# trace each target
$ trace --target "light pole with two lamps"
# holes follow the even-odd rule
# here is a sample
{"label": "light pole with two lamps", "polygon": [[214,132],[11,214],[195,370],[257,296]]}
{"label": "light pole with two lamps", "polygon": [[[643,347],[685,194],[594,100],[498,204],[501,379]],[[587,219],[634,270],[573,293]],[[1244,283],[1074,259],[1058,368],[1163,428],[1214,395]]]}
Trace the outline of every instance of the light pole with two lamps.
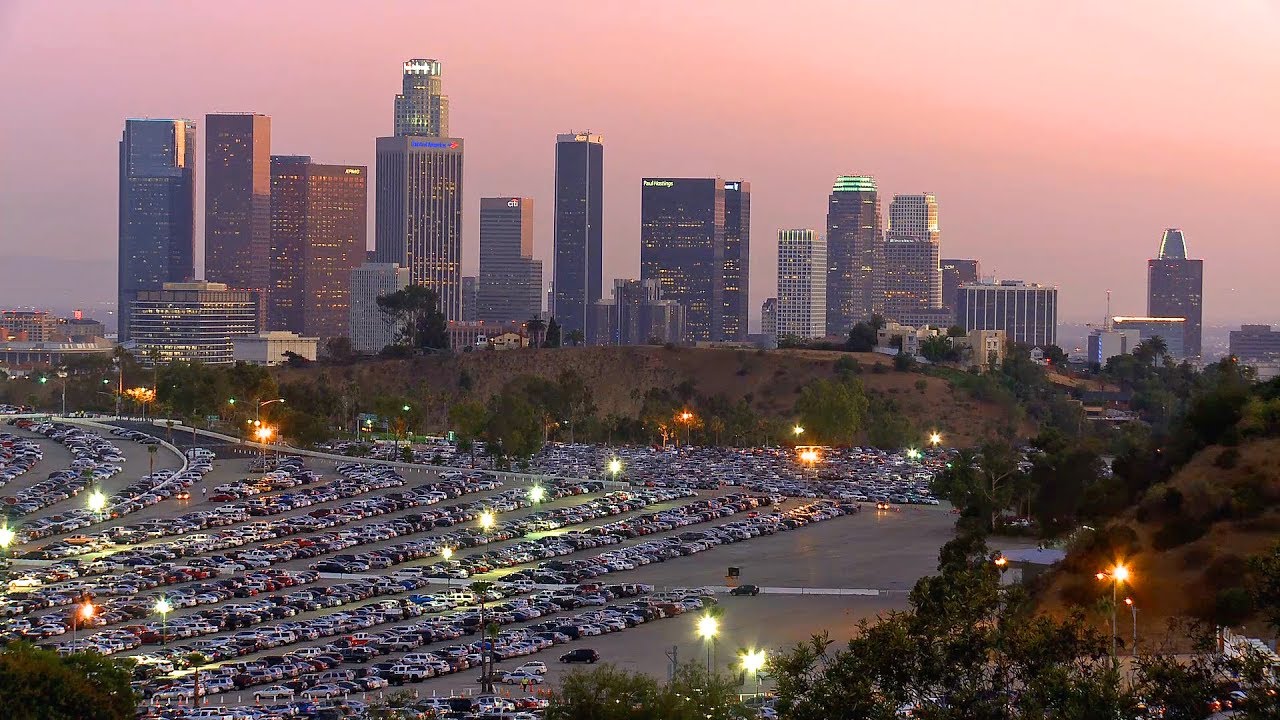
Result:
{"label": "light pole with two lamps", "polygon": [[162,645],[167,645],[167,614],[173,610],[172,606],[166,598],[162,597],[155,603],[154,611],[161,615],[162,619]]}
{"label": "light pole with two lamps", "polygon": [[760,694],[760,672],[767,660],[767,654],[762,650],[751,650],[744,651],[741,657],[741,665],[745,671],[754,674],[755,682],[755,691],[754,695],[757,699]]}
{"label": "light pole with two lamps", "polygon": [[1118,589],[1120,585],[1128,581],[1132,575],[1129,570],[1123,563],[1118,563],[1109,570],[1096,573],[1095,577],[1100,581],[1110,581],[1112,585],[1111,624],[1111,652],[1114,663],[1117,656],[1117,615]]}

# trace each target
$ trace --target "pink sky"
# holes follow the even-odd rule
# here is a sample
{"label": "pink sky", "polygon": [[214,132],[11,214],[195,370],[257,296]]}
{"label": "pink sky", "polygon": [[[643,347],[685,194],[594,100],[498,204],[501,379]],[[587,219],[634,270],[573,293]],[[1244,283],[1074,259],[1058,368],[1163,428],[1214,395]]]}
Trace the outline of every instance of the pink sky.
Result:
{"label": "pink sky", "polygon": [[[57,259],[101,260],[104,282],[83,289],[95,299],[114,293],[117,142],[126,116],[187,117],[200,121],[210,111],[258,111],[273,116],[273,152],[372,165],[374,137],[389,134],[401,60],[416,56],[442,59],[453,134],[467,139],[465,271],[476,272],[479,197],[504,194],[533,196],[538,204],[537,250],[550,276],[553,145],[556,132],[589,129],[606,137],[605,278],[638,275],[639,180],[643,175],[720,176],[750,180],[753,189],[752,324],[760,302],[774,292],[775,234],[781,227],[825,227],[825,201],[834,175],[873,174],[886,194],[931,191],[939,197],[943,257],[979,257],[986,273],[1060,285],[1063,321],[1101,318],[1108,287],[1116,314],[1145,312],[1145,265],[1166,225],[1184,228],[1192,255],[1206,259],[1206,322],[1280,321],[1274,270],[1280,262],[1280,133],[1280,4],[1273,0],[1041,2],[803,0],[788,4],[750,0],[682,2],[305,2],[220,0],[207,3],[7,1],[0,5],[0,194],[0,247],[6,254],[48,257],[48,282],[57,285]],[[22,302],[2,291],[10,279],[0,261],[0,303]]]}

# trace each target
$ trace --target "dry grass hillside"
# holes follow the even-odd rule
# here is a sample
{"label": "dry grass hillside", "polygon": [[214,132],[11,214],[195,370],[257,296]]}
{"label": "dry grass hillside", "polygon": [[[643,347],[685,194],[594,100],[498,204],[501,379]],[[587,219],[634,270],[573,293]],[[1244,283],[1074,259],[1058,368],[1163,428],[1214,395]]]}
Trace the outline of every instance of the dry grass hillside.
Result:
{"label": "dry grass hillside", "polygon": [[[882,355],[799,350],[763,350],[639,347],[591,347],[484,352],[373,361],[342,367],[314,367],[281,370],[280,382],[322,382],[333,388],[347,388],[361,396],[404,395],[417,399],[425,409],[428,426],[444,427],[448,405],[464,396],[485,400],[517,375],[530,374],[553,379],[566,368],[576,370],[593,389],[598,415],[637,416],[646,393],[652,388],[673,388],[686,380],[692,383],[698,395],[706,397],[721,395],[733,402],[744,398],[758,413],[789,419],[799,390],[812,379],[833,376],[837,358],[853,356],[863,367],[859,376],[868,393],[894,400],[916,428],[938,429],[946,434],[948,443],[963,446],[979,444],[1009,422],[997,405],[974,400],[962,390],[954,390],[945,380],[911,372],[895,372],[890,358]],[[471,390],[462,390],[464,373]]]}
{"label": "dry grass hillside", "polygon": [[[1125,591],[1139,604],[1138,630],[1143,634],[1160,632],[1170,617],[1212,617],[1219,592],[1239,584],[1245,572],[1245,559],[1272,546],[1280,537],[1280,439],[1265,439],[1233,447],[1212,446],[1200,452],[1165,485],[1155,486],[1138,506],[1130,510],[1121,521],[1137,532],[1136,552],[1123,559],[1135,574],[1132,586]],[[1103,568],[1069,568],[1057,574],[1043,597],[1048,608],[1061,610],[1090,591],[1097,595],[1100,583],[1090,575]],[[1254,622],[1247,627],[1256,634],[1267,632]],[[1124,627],[1129,629],[1132,618],[1125,618]]]}

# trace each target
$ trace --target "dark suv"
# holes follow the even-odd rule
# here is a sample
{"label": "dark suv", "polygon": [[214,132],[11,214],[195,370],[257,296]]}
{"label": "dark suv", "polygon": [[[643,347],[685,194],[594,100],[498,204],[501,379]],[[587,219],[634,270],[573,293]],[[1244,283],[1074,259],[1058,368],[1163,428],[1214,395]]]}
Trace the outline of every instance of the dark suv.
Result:
{"label": "dark suv", "polygon": [[600,657],[598,652],[593,649],[587,648],[579,648],[566,653],[559,658],[560,662],[565,663],[583,662],[590,663],[594,663],[598,661]]}
{"label": "dark suv", "polygon": [[758,586],[750,584],[745,584],[736,587],[730,590],[730,594],[734,596],[742,596],[747,595],[754,596],[760,594],[760,589]]}

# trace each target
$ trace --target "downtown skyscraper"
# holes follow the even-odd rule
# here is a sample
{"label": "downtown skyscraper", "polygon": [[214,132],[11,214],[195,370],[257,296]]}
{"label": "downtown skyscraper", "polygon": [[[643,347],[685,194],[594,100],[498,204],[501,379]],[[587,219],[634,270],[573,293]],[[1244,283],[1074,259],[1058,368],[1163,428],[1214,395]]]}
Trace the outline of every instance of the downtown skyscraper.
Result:
{"label": "downtown skyscraper", "polygon": [[812,229],[779,230],[778,241],[776,323],[776,337],[792,336],[802,339],[814,339],[826,335],[826,298],[828,265],[827,246],[822,236]]}
{"label": "downtown skyscraper", "polygon": [[744,341],[748,333],[750,276],[750,223],[751,193],[749,181],[733,180],[724,182],[725,198],[725,233],[723,267],[723,288],[721,308],[721,323],[718,339],[726,341]]}
{"label": "downtown skyscraper", "polygon": [[129,119],[125,125],[119,148],[118,279],[118,332],[121,340],[130,339],[130,304],[140,291],[159,291],[165,282],[184,282],[194,276],[194,220],[196,152],[196,125],[191,120]]}
{"label": "downtown skyscraper", "polygon": [[586,133],[557,134],[555,157],[555,177],[553,298],[554,306],[550,309],[565,334],[576,329],[590,338],[593,334],[589,319],[593,304],[602,297],[603,163],[603,139],[600,134]]}
{"label": "downtown skyscraper", "polygon": [[269,330],[287,330],[304,335],[325,339],[347,335],[351,301],[351,272],[364,261],[366,243],[367,167],[354,165],[315,164],[309,156],[273,156],[271,160],[271,283],[267,313]]}
{"label": "downtown skyscraper", "polygon": [[442,93],[441,61],[434,59],[411,59],[403,62],[402,77],[402,92],[395,97],[395,113],[394,136],[447,137],[449,132],[448,111],[448,97]]}
{"label": "downtown skyscraper", "polygon": [[1171,228],[1164,231],[1156,258],[1148,260],[1148,292],[1147,315],[1153,317],[1180,317],[1185,319],[1182,342],[1182,357],[1193,358],[1202,356],[1203,261],[1198,259],[1188,259],[1185,238],[1180,229]]}
{"label": "downtown skyscraper", "polygon": [[268,296],[271,240],[271,199],[270,116],[253,113],[225,113],[206,115],[205,179],[205,279],[211,282],[222,283],[233,289],[250,289],[259,291],[264,302]]}
{"label": "downtown skyscraper", "polygon": [[934,322],[950,324],[942,318],[942,281],[940,263],[940,238],[937,203],[933,193],[895,195],[890,205],[888,230],[885,241],[883,273],[884,314],[888,319],[908,324],[924,324]]}
{"label": "downtown skyscraper", "polygon": [[463,206],[463,140],[454,138],[407,136],[395,136],[376,139],[375,218],[375,261],[381,263],[394,263],[409,269],[411,284],[422,285],[436,292],[440,308],[449,321],[462,321],[461,273]]}
{"label": "downtown skyscraper", "polygon": [[720,178],[643,178],[641,184],[641,280],[659,280],[663,297],[680,303],[686,310],[686,339],[695,343],[722,339],[724,287],[726,183]]}
{"label": "downtown skyscraper", "polygon": [[534,258],[534,203],[532,198],[504,196],[492,198],[482,198],[480,202],[480,236],[478,289],[477,293],[478,319],[487,323],[523,323],[539,313],[541,308],[542,262]]}
{"label": "downtown skyscraper", "polygon": [[884,244],[880,201],[875,179],[868,176],[849,175],[837,177],[829,197],[827,217],[827,259],[826,332],[828,336],[846,336],[854,325],[884,311]]}

